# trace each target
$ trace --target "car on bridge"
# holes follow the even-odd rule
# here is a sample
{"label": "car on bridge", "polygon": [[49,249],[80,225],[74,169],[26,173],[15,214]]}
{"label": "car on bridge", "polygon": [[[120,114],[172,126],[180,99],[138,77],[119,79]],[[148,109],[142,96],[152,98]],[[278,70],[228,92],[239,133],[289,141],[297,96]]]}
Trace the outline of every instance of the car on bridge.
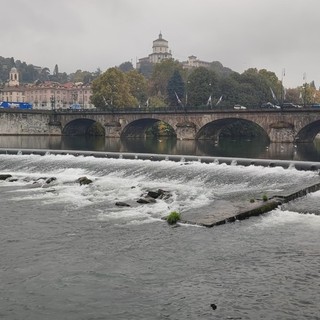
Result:
{"label": "car on bridge", "polygon": [[265,102],[267,103],[263,103],[260,107],[260,108],[265,109],[280,109],[280,106],[274,104],[270,102]]}
{"label": "car on bridge", "polygon": [[298,108],[302,108],[302,106],[293,104],[294,103],[283,103],[281,106],[282,109],[289,109]]}
{"label": "car on bridge", "polygon": [[246,110],[247,108],[246,107],[239,104],[235,104],[237,105],[234,105],[234,109],[237,110]]}

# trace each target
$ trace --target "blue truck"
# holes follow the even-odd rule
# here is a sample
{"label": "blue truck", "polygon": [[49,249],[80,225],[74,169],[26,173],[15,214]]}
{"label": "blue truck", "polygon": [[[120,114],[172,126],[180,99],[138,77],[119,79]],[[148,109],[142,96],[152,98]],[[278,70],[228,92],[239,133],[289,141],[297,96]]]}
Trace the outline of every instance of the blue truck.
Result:
{"label": "blue truck", "polygon": [[2,101],[4,102],[0,102],[0,108],[3,109],[32,109],[32,104],[24,102],[14,102]]}

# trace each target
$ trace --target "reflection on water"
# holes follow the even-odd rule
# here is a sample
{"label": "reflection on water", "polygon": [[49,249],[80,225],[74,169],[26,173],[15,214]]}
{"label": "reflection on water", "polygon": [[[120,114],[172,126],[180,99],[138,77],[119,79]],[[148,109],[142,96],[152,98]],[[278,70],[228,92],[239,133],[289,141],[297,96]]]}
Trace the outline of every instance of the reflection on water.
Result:
{"label": "reflection on water", "polygon": [[207,140],[196,141],[192,140],[178,140],[170,138],[163,138],[157,139],[153,138],[139,139],[123,139],[99,137],[70,136],[0,136],[0,148],[42,149],[73,150],[106,151],[111,152],[150,153],[161,154],[176,154],[206,156],[260,158],[290,160],[313,161],[320,161],[320,139],[316,139],[314,143],[294,144],[269,143],[260,139],[240,139],[236,140],[229,138],[220,139],[219,143],[215,144],[213,141]]}

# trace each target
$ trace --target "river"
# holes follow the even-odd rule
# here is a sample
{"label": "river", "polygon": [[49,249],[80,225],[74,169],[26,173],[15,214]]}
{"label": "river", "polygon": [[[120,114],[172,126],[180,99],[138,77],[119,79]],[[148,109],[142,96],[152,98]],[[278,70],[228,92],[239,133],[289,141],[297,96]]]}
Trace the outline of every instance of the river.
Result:
{"label": "river", "polygon": [[[14,181],[0,181],[0,207],[1,271],[0,318],[6,320],[28,320],[149,319],[183,320],[188,319],[274,319],[284,320],[319,319],[320,291],[320,211],[319,206],[320,192],[314,192],[258,217],[210,228],[182,224],[175,228],[169,226],[162,218],[172,211],[199,210],[222,197],[226,199],[245,193],[252,194],[284,189],[291,184],[301,185],[318,178],[318,172],[290,169],[205,163],[190,163],[162,161],[111,159],[66,155],[12,155],[0,154],[0,174],[11,173]],[[170,197],[148,204],[138,204],[135,200],[148,191],[160,189],[169,191]],[[94,183],[80,186],[75,180],[86,175]],[[59,149],[57,144],[28,145],[33,148]],[[120,201],[129,203],[131,207],[119,207],[114,204]],[[7,146],[2,140],[2,147],[27,147],[26,142],[19,146],[11,144]],[[137,152],[133,143],[125,145],[128,151]],[[56,178],[50,185],[43,182],[50,177]],[[61,148],[72,149],[65,140]],[[163,149],[163,154],[174,149]],[[104,151],[106,140],[101,147]],[[140,149],[146,151],[143,144]]]}
{"label": "river", "polygon": [[189,155],[225,157],[257,158],[289,160],[308,161],[320,161],[320,139],[316,139],[314,143],[293,144],[289,143],[272,143],[259,139],[243,139],[237,140],[229,138],[225,138],[220,140],[219,144],[215,144],[211,141],[207,140],[200,141],[188,140],[181,140],[161,138],[157,139],[122,139],[98,137],[72,136],[0,136],[0,147],[5,148],[39,149],[78,150],[108,151],[113,152],[147,153],[164,154]]}

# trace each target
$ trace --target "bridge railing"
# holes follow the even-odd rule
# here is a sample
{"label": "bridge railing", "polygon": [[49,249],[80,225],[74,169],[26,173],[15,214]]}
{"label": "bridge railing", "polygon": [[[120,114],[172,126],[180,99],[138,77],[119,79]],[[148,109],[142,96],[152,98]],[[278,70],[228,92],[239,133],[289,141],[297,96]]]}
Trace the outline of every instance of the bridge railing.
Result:
{"label": "bridge railing", "polygon": [[269,109],[261,108],[258,106],[253,106],[249,108],[245,109],[235,109],[232,107],[212,107],[208,106],[192,107],[187,106],[182,108],[180,107],[123,107],[111,108],[81,109],[77,110],[63,109],[57,109],[53,112],[60,113],[76,114],[79,113],[106,113],[110,114],[114,113],[118,114],[125,113],[182,113],[216,113],[214,112],[223,113],[239,113],[243,113],[247,112],[249,113],[256,112],[263,113],[268,112],[272,113],[277,112],[297,112],[316,111],[320,111],[320,107],[318,110],[310,107],[300,108],[273,109]]}
{"label": "bridge railing", "polygon": [[222,113],[226,112],[228,113],[232,112],[234,113],[241,112],[239,113],[251,112],[271,112],[269,113],[277,112],[304,112],[309,111],[316,112],[320,112],[320,108],[316,108],[311,105],[301,108],[272,109],[261,108],[258,106],[253,106],[249,108],[245,109],[235,109],[230,106],[226,107],[214,106],[212,107],[204,105],[205,106],[192,107],[194,106],[176,107],[125,107],[82,109],[55,109],[51,110],[37,109],[0,109],[0,113],[29,113],[58,114],[99,113],[104,113],[109,114],[115,113],[119,114],[124,113],[191,113],[213,113],[217,112]]}

